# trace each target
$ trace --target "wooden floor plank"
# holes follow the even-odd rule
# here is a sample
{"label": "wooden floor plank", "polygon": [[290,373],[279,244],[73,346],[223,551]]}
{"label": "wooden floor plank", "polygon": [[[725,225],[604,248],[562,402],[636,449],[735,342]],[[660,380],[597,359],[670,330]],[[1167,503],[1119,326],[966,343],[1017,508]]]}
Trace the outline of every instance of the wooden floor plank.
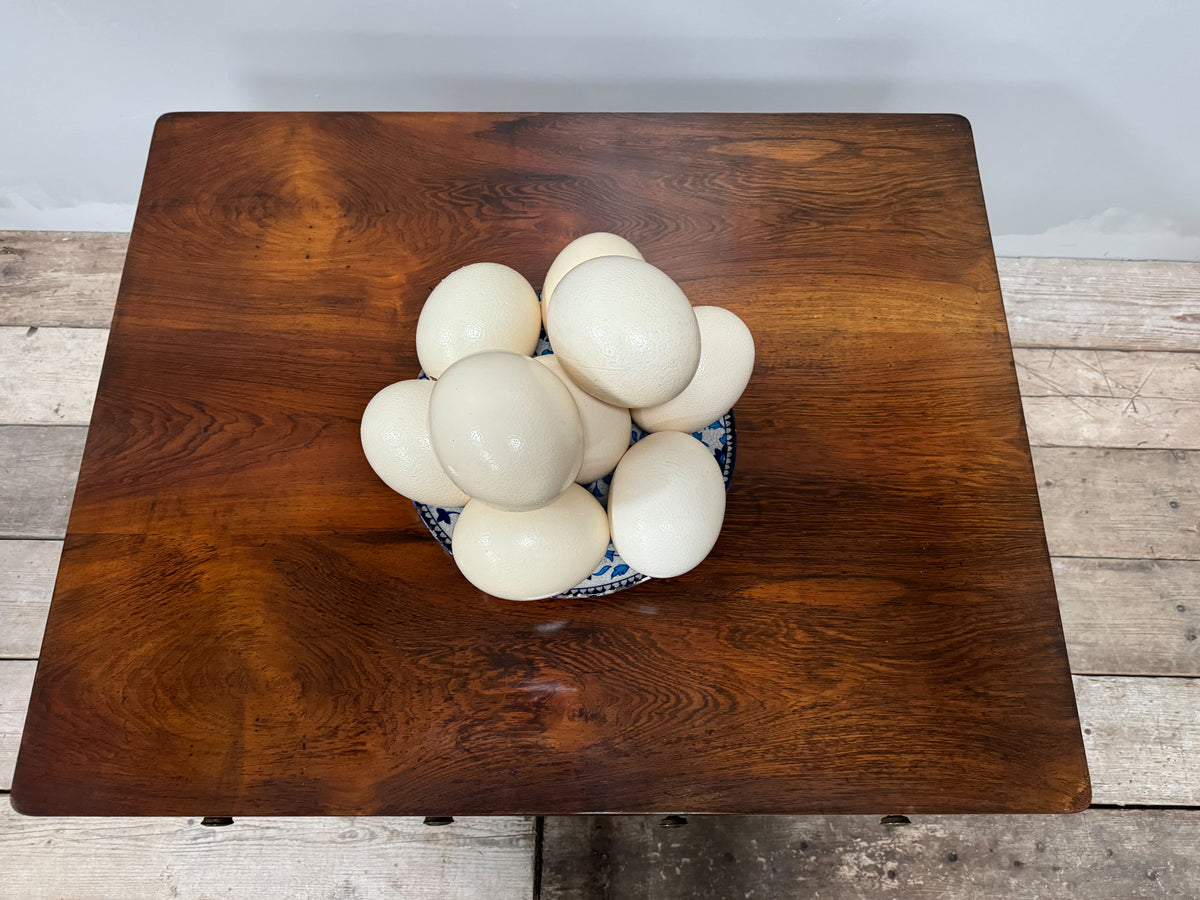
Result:
{"label": "wooden floor plank", "polygon": [[1124,450],[1081,448],[1036,448],[1033,455],[1047,536],[1052,557],[1200,559],[1200,451]]}
{"label": "wooden floor plank", "polygon": [[1200,563],[1189,561],[1083,559],[1053,559],[1054,576],[1072,670],[1075,674],[1200,676]]}
{"label": "wooden floor plank", "polygon": [[1193,400],[1200,394],[1200,353],[1016,348],[1014,352],[1022,397],[1093,397],[1140,401],[1144,399]]}
{"label": "wooden floor plank", "polygon": [[1017,349],[1015,355],[1030,440],[1033,445],[1127,448],[1200,449],[1200,353],[1141,352]]}
{"label": "wooden floor plank", "polygon": [[198,819],[26,818],[14,813],[6,800],[0,800],[0,895],[27,900],[49,900],[127,897],[143,900],[174,898],[252,897],[260,900],[302,898],[495,898],[499,900],[526,900],[531,897],[534,831],[532,819],[512,817],[458,819],[449,827],[428,827],[415,818],[244,818],[227,827],[203,827]]}
{"label": "wooden floor plank", "polygon": [[1089,810],[1075,816],[927,817],[901,828],[884,828],[872,817],[692,817],[685,828],[661,829],[651,817],[555,817],[546,819],[542,900],[644,900],[809,897],[836,900],[889,897],[925,900],[974,900],[997,897],[1066,900],[1129,900],[1133,898],[1195,898],[1200,879],[1200,811]]}
{"label": "wooden floor plank", "polygon": [[1137,400],[1085,397],[1029,397],[1022,400],[1031,445],[1105,448],[1194,450],[1200,448],[1200,400],[1170,400],[1158,398],[1141,398]]}
{"label": "wooden floor plank", "polygon": [[[35,661],[0,660],[0,792],[11,789],[12,777],[36,667]],[[0,877],[0,895],[4,887],[4,880]]]}
{"label": "wooden floor plank", "polygon": [[0,424],[57,425],[88,425],[107,342],[108,329],[0,327]]}
{"label": "wooden floor plank", "polygon": [[111,319],[129,236],[121,233],[0,231],[0,294],[5,300],[0,306],[0,325],[107,327]]}
{"label": "wooden floor plank", "polygon": [[[1064,557],[1200,559],[1200,451],[1180,451],[1034,447],[1034,460],[1051,555]],[[63,535],[86,429],[80,428],[0,426],[0,458],[11,473],[0,486],[0,536],[58,538]]]}
{"label": "wooden floor plank", "polygon": [[64,535],[87,431],[84,427],[0,426],[0,538],[60,538]]}
{"label": "wooden floor plank", "polygon": [[1142,678],[1075,676],[1075,687],[1093,787],[1093,803],[1100,804],[1164,806],[1200,806],[1200,680],[1188,678]]}
{"label": "wooden floor plank", "polygon": [[0,659],[21,658],[37,658],[62,548],[62,541],[0,540]]}
{"label": "wooden floor plank", "polygon": [[[1075,683],[1087,754],[1093,782],[1093,803],[1107,805],[1200,806],[1200,681],[1188,678],[1146,678],[1103,676],[1076,676]],[[0,661],[0,694],[7,737],[0,737],[0,773],[11,773],[18,744],[15,736],[23,719],[32,677],[32,663],[23,661]],[[7,789],[9,781],[0,781],[0,789]]]}
{"label": "wooden floor plank", "polygon": [[997,262],[1012,342],[1016,347],[1076,348],[1131,350],[1200,350],[1200,263],[1180,262],[1021,258],[999,258]]}

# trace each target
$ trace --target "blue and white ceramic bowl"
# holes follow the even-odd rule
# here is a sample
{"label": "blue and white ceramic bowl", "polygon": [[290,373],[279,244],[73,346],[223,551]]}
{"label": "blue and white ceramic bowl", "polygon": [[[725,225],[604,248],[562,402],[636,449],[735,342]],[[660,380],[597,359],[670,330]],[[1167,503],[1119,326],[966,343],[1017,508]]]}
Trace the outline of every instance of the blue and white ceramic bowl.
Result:
{"label": "blue and white ceramic bowl", "polygon": [[[578,585],[559,596],[573,598],[587,598],[608,595],[646,581],[649,577],[635,570],[622,560],[610,540],[608,550],[595,571]],[[694,435],[712,452],[721,470],[727,491],[731,482],[736,450],[734,417],[732,411]],[[452,553],[452,538],[456,522],[462,507],[442,508],[419,503],[414,505],[424,524],[447,552]],[[612,474],[585,486],[606,507]],[[544,355],[552,352],[550,344],[543,333],[534,355]],[[630,446],[647,435],[634,424],[631,435]],[[428,377],[422,372],[418,377]]]}

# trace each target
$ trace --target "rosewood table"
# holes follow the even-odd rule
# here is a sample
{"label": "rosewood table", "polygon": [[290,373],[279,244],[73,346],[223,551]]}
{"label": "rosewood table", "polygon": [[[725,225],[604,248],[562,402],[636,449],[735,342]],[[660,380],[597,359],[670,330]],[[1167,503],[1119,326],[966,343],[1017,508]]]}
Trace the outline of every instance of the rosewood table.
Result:
{"label": "rosewood table", "polygon": [[[721,813],[998,813],[1075,811],[1089,804],[1089,782],[970,128],[954,115],[168,114],[156,124],[11,796],[20,812],[47,815],[567,814],[588,812]],[[374,477],[358,447],[359,414],[376,390],[417,373],[413,334],[423,298],[446,273],[473,261],[505,262],[538,285],[552,258],[571,238],[599,229],[626,235],[697,303],[736,311],[757,337],[758,365],[737,411],[738,455],[724,530],[710,558],[689,574],[590,601],[503,602],[472,589],[405,501]]]}

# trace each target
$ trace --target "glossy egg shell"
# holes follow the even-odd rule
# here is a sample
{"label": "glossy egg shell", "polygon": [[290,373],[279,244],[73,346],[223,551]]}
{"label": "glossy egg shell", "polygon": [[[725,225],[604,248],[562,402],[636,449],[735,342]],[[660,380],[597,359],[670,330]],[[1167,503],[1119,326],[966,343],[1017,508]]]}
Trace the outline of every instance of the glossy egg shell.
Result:
{"label": "glossy egg shell", "polygon": [[470,500],[459,516],[454,532],[452,548],[455,561],[463,575],[479,589],[503,599],[532,600],[556,595],[576,586],[596,569],[609,544],[608,518],[599,502],[585,489],[573,484],[550,504],[533,511],[517,512],[498,510],[477,500]]}
{"label": "glossy egg shell", "polygon": [[428,427],[428,410],[434,382],[426,380],[410,380],[392,384],[377,392],[364,410],[360,427],[360,437],[365,456],[374,471],[390,488],[417,502],[446,507],[461,506],[467,502],[467,495],[453,483],[439,462],[432,448]]}
{"label": "glossy egg shell", "polygon": [[692,379],[700,359],[700,331],[687,296],[670,277],[645,261],[619,256],[606,256],[588,260],[571,269],[560,281],[547,320],[547,335],[569,378],[588,393],[618,407],[637,408],[663,403],[679,394]]}
{"label": "glossy egg shell", "polygon": [[426,375],[436,380],[453,363],[471,354],[489,350],[504,350],[526,355],[533,354],[541,329],[541,315],[536,292],[522,275],[510,267],[495,263],[482,262],[466,266],[451,273],[434,288],[422,307],[416,330],[416,345],[419,362]]}
{"label": "glossy egg shell", "polygon": [[452,481],[468,495],[500,509],[516,511],[530,510],[548,504],[576,480],[583,460],[583,429],[576,404],[560,379],[530,357],[502,351],[488,351],[466,357],[449,367],[433,387],[429,409],[429,430],[433,450]]}
{"label": "glossy egg shell", "polygon": [[701,563],[715,545],[723,523],[726,497],[722,472],[708,449],[691,435],[668,431],[649,435],[631,447],[616,468],[607,502],[612,539],[618,554],[635,569],[654,578],[669,578],[683,574]]}
{"label": "glossy egg shell", "polygon": [[658,406],[632,410],[633,418],[642,429],[651,432],[669,430],[689,433],[698,431],[717,420],[732,408],[745,390],[754,367],[755,351],[753,338],[747,326],[736,314],[716,306],[702,306],[693,308],[701,334],[701,349],[699,365],[690,383],[679,395]]}

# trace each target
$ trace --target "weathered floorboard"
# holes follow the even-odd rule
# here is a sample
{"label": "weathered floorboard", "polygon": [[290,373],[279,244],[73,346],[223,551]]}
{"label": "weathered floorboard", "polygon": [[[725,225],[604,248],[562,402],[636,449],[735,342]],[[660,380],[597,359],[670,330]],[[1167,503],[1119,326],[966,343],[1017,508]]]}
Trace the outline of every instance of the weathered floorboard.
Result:
{"label": "weathered floorboard", "polygon": [[1135,352],[1017,349],[1015,355],[1031,444],[1037,445],[1126,448],[1200,449],[1200,353]]}
{"label": "weathered floorboard", "polygon": [[1048,542],[1051,556],[1071,557],[1200,559],[1200,453],[1193,451],[1072,448],[1037,448],[1033,455]]}
{"label": "weathered floorboard", "polygon": [[1140,398],[1136,400],[1086,397],[1027,397],[1022,400],[1031,446],[1189,450],[1200,448],[1200,400],[1166,400],[1158,398]]}
{"label": "weathered floorboard", "polygon": [[1188,678],[1139,678],[1076,676],[1074,681],[1093,789],[1093,803],[1103,804],[1159,806],[1200,806],[1200,680]]}
{"label": "weathered floorboard", "polygon": [[495,898],[499,900],[525,900],[531,896],[534,831],[532,819],[511,817],[457,819],[450,827],[432,828],[413,818],[238,818],[232,826],[212,828],[199,825],[200,810],[194,819],[28,818],[17,815],[5,799],[0,800],[0,895],[27,900],[47,900],[130,897],[142,900],[228,896],[268,898]]}
{"label": "weathered floorboard", "polygon": [[1083,559],[1053,559],[1055,581],[1072,670],[1075,674],[1200,676],[1200,564],[1192,561]]}
{"label": "weathered floorboard", "polygon": [[[1148,557],[1200,559],[1196,528],[1198,452],[1034,448],[1034,457],[1051,552],[1056,556],[1131,559]],[[1196,623],[1171,604],[1200,609],[1183,594],[1195,565],[1156,570],[1153,579],[1120,579],[1110,584],[1113,562],[1085,577],[1059,559],[1059,585],[1069,648],[1074,655],[1084,645],[1089,659],[1082,670],[1128,674],[1195,674],[1197,643],[1188,639]],[[0,428],[0,458],[14,475],[0,483],[4,526],[9,537],[59,537],[63,534],[84,434],[83,428]],[[4,652],[31,656],[32,638],[15,633],[4,644],[20,644]],[[53,583],[53,560],[33,574],[47,589]],[[1140,636],[1160,627],[1158,641],[1142,651]],[[1129,599],[1132,583],[1146,586],[1141,600]],[[1144,662],[1125,669],[1127,654],[1134,653]],[[1157,582],[1169,572],[1177,573],[1178,582]],[[1096,617],[1110,616],[1111,627],[1101,628]],[[41,625],[30,622],[31,633],[40,634]],[[12,604],[0,592],[0,603]]]}
{"label": "weathered floorboard", "polygon": [[[0,790],[8,790],[11,786],[14,768],[37,662],[24,660],[0,660]],[[4,888],[4,879],[0,876],[0,894]]]}
{"label": "weathered floorboard", "polygon": [[0,294],[5,300],[0,306],[0,325],[106,327],[110,322],[128,243],[128,235],[122,233],[56,232],[0,231]]}
{"label": "weathered floorboard", "polygon": [[39,650],[62,546],[62,541],[0,540],[0,658],[36,658]]}
{"label": "weathered floorboard", "polygon": [[1090,397],[1139,401],[1144,399],[1195,400],[1200,393],[1200,353],[1016,348],[1014,354],[1022,397]]}
{"label": "weathered floorboard", "polygon": [[60,538],[64,535],[74,488],[78,475],[87,428],[81,427],[0,426],[0,465],[3,477],[0,481],[0,538]]}
{"label": "weathered floorboard", "polygon": [[872,817],[692,817],[687,827],[665,830],[651,817],[555,817],[546,819],[541,897],[545,900],[756,898],[809,897],[836,900],[889,897],[953,900],[1000,897],[1045,900],[1129,900],[1133,898],[1194,898],[1200,879],[1200,812],[1176,810],[1089,810],[1074,816],[939,816],[918,818],[908,827],[884,828]]}
{"label": "weathered floorboard", "polygon": [[1200,350],[1200,264],[1187,262],[1044,259],[1023,257],[996,259],[1012,342],[1016,347],[1079,348],[1137,350]]}
{"label": "weathered floorboard", "polygon": [[108,329],[0,327],[0,424],[57,425],[87,425],[90,418],[108,335]]}

